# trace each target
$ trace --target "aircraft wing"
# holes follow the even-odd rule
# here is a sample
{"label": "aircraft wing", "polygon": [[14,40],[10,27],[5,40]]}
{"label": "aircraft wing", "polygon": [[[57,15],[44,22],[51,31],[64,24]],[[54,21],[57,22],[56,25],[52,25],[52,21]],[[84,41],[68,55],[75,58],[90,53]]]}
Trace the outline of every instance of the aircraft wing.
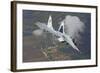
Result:
{"label": "aircraft wing", "polygon": [[68,43],[75,49],[79,52],[79,50],[72,40],[68,35],[65,35],[64,38],[64,40]]}
{"label": "aircraft wing", "polygon": [[36,25],[41,29],[53,34],[57,36],[58,36],[56,31],[55,30],[50,28],[44,23],[37,22]]}
{"label": "aircraft wing", "polygon": [[45,30],[46,30],[47,27],[45,23],[42,23],[39,22],[35,23],[40,29]]}

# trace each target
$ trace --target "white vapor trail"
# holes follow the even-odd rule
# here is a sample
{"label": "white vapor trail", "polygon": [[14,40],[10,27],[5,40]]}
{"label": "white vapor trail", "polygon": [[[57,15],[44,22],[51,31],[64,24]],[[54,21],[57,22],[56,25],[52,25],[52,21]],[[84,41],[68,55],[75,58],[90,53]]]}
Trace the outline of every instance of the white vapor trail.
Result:
{"label": "white vapor trail", "polygon": [[76,39],[76,41],[80,41],[78,40],[82,37],[80,37],[80,32],[83,32],[84,31],[84,27],[85,27],[83,22],[82,22],[78,16],[75,16],[67,15],[64,20],[64,29],[65,33],[67,33],[72,39]]}

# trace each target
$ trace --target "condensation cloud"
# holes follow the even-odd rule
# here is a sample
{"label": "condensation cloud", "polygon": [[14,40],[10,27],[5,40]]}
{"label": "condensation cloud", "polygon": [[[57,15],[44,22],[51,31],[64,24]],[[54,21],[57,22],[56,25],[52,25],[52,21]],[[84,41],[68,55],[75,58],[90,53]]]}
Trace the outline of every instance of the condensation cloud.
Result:
{"label": "condensation cloud", "polygon": [[81,37],[80,38],[80,33],[84,31],[84,27],[85,27],[83,22],[82,22],[78,16],[75,16],[67,15],[64,20],[64,26],[65,30],[64,28],[65,32],[66,33],[73,39],[79,40]]}
{"label": "condensation cloud", "polygon": [[41,36],[43,34],[43,30],[39,29],[35,30],[31,33],[34,34],[36,36]]}

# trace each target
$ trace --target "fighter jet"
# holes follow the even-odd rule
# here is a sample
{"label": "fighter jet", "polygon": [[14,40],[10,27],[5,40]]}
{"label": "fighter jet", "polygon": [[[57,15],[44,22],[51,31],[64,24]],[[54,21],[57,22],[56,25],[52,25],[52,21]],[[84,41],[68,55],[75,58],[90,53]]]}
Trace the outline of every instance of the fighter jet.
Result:
{"label": "fighter jet", "polygon": [[74,43],[70,36],[66,33],[64,31],[64,22],[62,21],[60,25],[58,30],[55,30],[52,25],[52,17],[50,15],[47,23],[48,24],[37,22],[36,24],[40,29],[48,32],[58,37],[57,40],[60,42],[65,42],[63,41],[67,42],[70,46],[73,46],[71,47],[79,52],[79,50],[75,44]]}

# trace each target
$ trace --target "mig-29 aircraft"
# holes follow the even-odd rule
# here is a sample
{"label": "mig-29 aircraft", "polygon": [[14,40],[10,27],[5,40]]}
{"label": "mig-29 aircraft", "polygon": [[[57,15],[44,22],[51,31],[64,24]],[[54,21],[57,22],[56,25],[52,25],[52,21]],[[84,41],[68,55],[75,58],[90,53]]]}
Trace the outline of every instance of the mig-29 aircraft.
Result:
{"label": "mig-29 aircraft", "polygon": [[36,24],[40,29],[48,32],[58,37],[57,40],[60,42],[64,42],[68,43],[71,47],[79,52],[80,52],[76,45],[75,44],[72,39],[68,34],[64,32],[64,22],[62,21],[60,25],[58,30],[55,30],[52,25],[52,18],[53,17],[49,16],[48,23],[47,24],[38,22]]}

